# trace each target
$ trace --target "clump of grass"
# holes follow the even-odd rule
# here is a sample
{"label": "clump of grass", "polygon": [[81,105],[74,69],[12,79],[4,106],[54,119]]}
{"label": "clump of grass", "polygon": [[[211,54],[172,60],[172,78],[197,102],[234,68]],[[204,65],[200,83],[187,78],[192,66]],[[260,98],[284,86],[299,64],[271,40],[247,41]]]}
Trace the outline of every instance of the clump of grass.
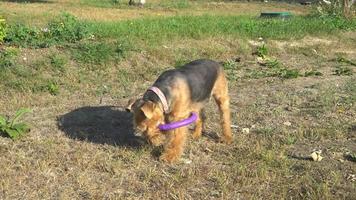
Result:
{"label": "clump of grass", "polygon": [[334,70],[334,75],[341,76],[351,76],[353,73],[352,69],[346,66],[337,66]]}
{"label": "clump of grass", "polygon": [[80,21],[75,17],[67,13],[62,13],[59,17],[52,21],[44,28],[31,27],[21,24],[14,24],[9,26],[7,35],[4,39],[7,44],[25,47],[42,48],[51,46],[55,44],[73,43],[82,39],[89,35],[88,27],[86,23]]}
{"label": "clump of grass", "polygon": [[239,67],[236,60],[230,59],[227,60],[227,61],[223,63],[224,70],[227,75],[228,80],[233,81],[233,80],[237,80],[237,77],[235,72],[239,69]]}
{"label": "clump of grass", "polygon": [[163,1],[158,4],[159,8],[160,7],[175,9],[183,9],[191,7],[191,6],[188,0],[165,0],[167,1]]}
{"label": "clump of grass", "polygon": [[209,37],[220,36],[246,37],[253,38],[261,37],[266,38],[280,39],[291,38],[301,38],[309,34],[313,35],[328,34],[341,30],[356,30],[356,20],[349,20],[337,18],[300,17],[294,17],[286,21],[270,19],[264,20],[249,17],[233,16],[216,16],[205,15],[201,16],[179,16],[160,18],[147,18],[132,20],[117,22],[101,22],[99,23],[93,22],[90,27],[91,31],[102,37],[115,38],[126,38],[130,41],[144,41],[151,45],[156,44],[160,44],[165,41],[170,41],[179,38],[179,39],[190,38],[196,39]]}
{"label": "clump of grass", "polygon": [[0,44],[2,43],[6,35],[6,23],[5,18],[4,20],[1,16],[0,18]]}
{"label": "clump of grass", "polygon": [[276,59],[267,59],[265,63],[262,65],[265,65],[265,68],[261,68],[257,70],[252,70],[252,71],[249,76],[250,78],[254,78],[273,77],[278,77],[284,79],[289,79],[296,78],[300,76],[300,74],[299,70],[295,69],[289,69],[285,67]]}
{"label": "clump of grass", "polygon": [[354,66],[356,66],[356,62],[353,61],[345,58],[341,56],[340,56],[336,58],[336,61],[340,63],[343,63],[348,64]]}
{"label": "clump of grass", "polygon": [[262,58],[265,58],[268,54],[268,49],[266,45],[264,43],[262,46],[258,46],[257,49],[257,51],[255,53],[256,55]]}
{"label": "clump of grass", "polygon": [[89,35],[88,26],[87,24],[81,21],[80,21],[74,16],[70,14],[66,13],[62,13],[59,17],[57,20],[57,18],[48,24],[48,29],[50,37],[57,42],[68,42],[72,43],[80,40],[83,39]]}
{"label": "clump of grass", "polygon": [[315,76],[322,76],[323,74],[322,73],[318,71],[313,69],[314,70],[309,71],[305,71],[304,76],[304,77]]}
{"label": "clump of grass", "polygon": [[15,65],[15,61],[16,57],[18,54],[19,50],[17,48],[9,47],[5,47],[4,49],[0,49],[0,69],[4,69]]}
{"label": "clump of grass", "polygon": [[86,43],[81,43],[74,48],[72,50],[72,54],[75,60],[76,60],[82,63],[89,63],[97,65],[100,65],[108,62],[109,61],[122,58],[125,54],[126,49],[124,49],[125,47],[119,43],[111,44],[100,42],[84,42]]}
{"label": "clump of grass", "polygon": [[65,72],[65,66],[67,62],[67,60],[64,56],[56,54],[53,54],[49,56],[51,66],[56,70],[60,71],[61,72]]}
{"label": "clump of grass", "polygon": [[23,115],[27,113],[32,112],[30,109],[25,108],[21,108],[16,112],[14,117],[11,119],[0,115],[0,133],[4,134],[4,135],[9,137],[14,140],[18,138],[31,130],[28,124],[26,123],[19,123],[18,121]]}
{"label": "clump of grass", "polygon": [[50,94],[55,96],[59,94],[59,86],[56,82],[50,81],[49,81],[45,87],[46,89]]}

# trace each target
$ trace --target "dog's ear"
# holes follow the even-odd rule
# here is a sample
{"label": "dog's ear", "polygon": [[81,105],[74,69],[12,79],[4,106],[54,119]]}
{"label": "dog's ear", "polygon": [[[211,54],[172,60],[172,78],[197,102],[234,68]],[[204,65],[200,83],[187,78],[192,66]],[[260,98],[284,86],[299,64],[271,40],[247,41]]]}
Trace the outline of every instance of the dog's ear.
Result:
{"label": "dog's ear", "polygon": [[125,109],[127,112],[131,112],[136,108],[134,107],[138,107],[143,104],[143,100],[141,99],[137,99],[133,98],[129,100],[127,105]]}
{"label": "dog's ear", "polygon": [[125,109],[127,113],[128,112],[131,112],[132,111],[132,107],[136,100],[137,99],[130,99],[128,102],[128,103]]}
{"label": "dog's ear", "polygon": [[146,117],[146,118],[151,119],[153,117],[154,109],[156,108],[156,104],[152,103],[154,102],[149,101],[147,102],[145,102],[141,108],[140,108],[142,112],[143,112]]}

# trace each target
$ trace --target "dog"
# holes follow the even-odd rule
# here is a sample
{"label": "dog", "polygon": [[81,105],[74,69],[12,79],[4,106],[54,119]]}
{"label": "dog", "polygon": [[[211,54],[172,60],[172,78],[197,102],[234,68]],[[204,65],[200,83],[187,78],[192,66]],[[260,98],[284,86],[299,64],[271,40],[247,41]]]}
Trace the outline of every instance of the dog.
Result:
{"label": "dog", "polygon": [[198,117],[195,123],[195,128],[192,136],[195,140],[202,135],[203,123],[202,109],[212,95],[215,100],[219,109],[223,135],[220,140],[228,144],[232,142],[233,138],[231,128],[228,88],[228,83],[221,64],[215,61],[204,59],[200,59],[191,62],[179,68],[166,71],[162,73],[154,83],[152,87],[145,92],[141,98],[129,100],[128,105],[125,110],[133,113],[133,122],[135,130],[147,139],[149,143],[155,146],[159,146],[163,145],[163,151],[159,160],[170,163],[176,162],[182,154],[188,133],[188,128],[187,126],[167,131],[162,131],[157,127],[161,124],[174,122],[188,118],[192,112],[198,113]]}

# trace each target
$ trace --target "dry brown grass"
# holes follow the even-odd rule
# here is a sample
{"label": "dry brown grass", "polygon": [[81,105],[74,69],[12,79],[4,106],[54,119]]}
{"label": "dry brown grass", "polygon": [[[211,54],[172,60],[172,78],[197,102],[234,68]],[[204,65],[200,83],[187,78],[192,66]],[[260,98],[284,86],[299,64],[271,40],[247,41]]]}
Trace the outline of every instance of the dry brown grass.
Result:
{"label": "dry brown grass", "polygon": [[[0,136],[0,199],[356,199],[356,164],[344,156],[349,152],[356,152],[356,103],[349,100],[355,100],[355,67],[353,76],[335,76],[332,71],[337,63],[331,59],[340,54],[349,59],[355,59],[356,49],[352,43],[355,33],[345,33],[337,36],[313,37],[290,41],[266,41],[271,54],[285,66],[303,71],[314,69],[323,72],[323,76],[300,77],[286,80],[272,77],[256,78],[248,76],[252,70],[262,70],[252,52],[256,50],[255,41],[222,37],[209,38],[198,40],[188,39],[170,42],[158,47],[144,47],[120,61],[106,63],[105,68],[94,70],[73,60],[66,49],[53,47],[49,49],[22,49],[19,57],[21,64],[27,66],[40,60],[48,61],[48,56],[54,53],[68,56],[67,72],[59,78],[62,82],[58,97],[43,92],[19,91],[0,84],[0,113],[10,115],[20,107],[30,107],[34,112],[24,118],[34,126],[30,133],[17,142]],[[215,104],[211,101],[207,107],[206,131],[199,141],[189,141],[181,163],[167,166],[156,159],[160,149],[154,149],[131,135],[131,116],[122,110],[128,99],[144,91],[162,71],[184,61],[203,57],[207,57],[222,61],[230,59],[241,58],[235,69],[229,72],[232,116],[232,123],[240,127],[234,130],[235,142],[230,146],[216,143],[216,135],[220,134],[219,117]],[[314,149],[321,149],[324,158],[320,163],[305,159]],[[18,7],[35,6],[52,6],[52,4],[14,4],[1,2],[0,7],[7,5]],[[98,93],[105,86],[109,87],[108,93]],[[243,133],[241,128],[250,128],[250,133]],[[22,60],[23,56],[29,57],[26,63]],[[60,1],[66,7],[69,1]],[[124,71],[128,76],[119,76]],[[290,121],[290,126],[283,124]]]}
{"label": "dry brown grass", "polygon": [[[124,7],[119,9],[117,8],[106,8],[96,7],[91,5],[81,4],[79,0],[75,1],[61,0],[56,1],[49,1],[52,3],[22,3],[4,2],[0,3],[0,14],[8,16],[10,20],[22,21],[27,23],[36,24],[41,24],[55,16],[62,11],[68,12],[82,19],[98,21],[113,21],[129,19],[134,19],[142,17],[157,17],[179,15],[201,15],[213,12],[218,15],[254,15],[258,16],[261,11],[290,11],[298,15],[305,13],[309,8],[291,4],[281,3],[277,4],[273,3],[215,3],[211,2],[201,3],[193,3],[193,5],[200,5],[192,8],[184,8],[180,9],[176,8],[168,8],[157,6],[153,6],[153,8],[136,8]],[[154,5],[165,1],[160,1],[151,1],[149,2]]]}

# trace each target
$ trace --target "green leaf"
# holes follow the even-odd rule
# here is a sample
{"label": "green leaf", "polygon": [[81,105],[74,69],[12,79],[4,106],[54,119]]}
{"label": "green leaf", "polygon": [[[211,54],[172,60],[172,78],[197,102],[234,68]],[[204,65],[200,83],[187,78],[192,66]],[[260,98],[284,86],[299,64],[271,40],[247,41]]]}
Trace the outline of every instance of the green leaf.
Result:
{"label": "green leaf", "polygon": [[27,108],[22,108],[20,109],[16,112],[16,113],[14,118],[12,119],[10,127],[11,125],[11,128],[14,124],[23,114],[32,112],[32,110]]}
{"label": "green leaf", "polygon": [[19,123],[14,125],[13,126],[12,128],[18,131],[20,135],[21,135],[30,131],[30,128],[27,124],[23,123]]}
{"label": "green leaf", "polygon": [[7,122],[6,118],[5,117],[0,115],[0,127],[2,127],[6,126]]}
{"label": "green leaf", "polygon": [[8,135],[10,138],[14,139],[14,140],[18,138],[20,134],[17,130],[15,130],[8,128],[9,129],[5,129],[5,131]]}

